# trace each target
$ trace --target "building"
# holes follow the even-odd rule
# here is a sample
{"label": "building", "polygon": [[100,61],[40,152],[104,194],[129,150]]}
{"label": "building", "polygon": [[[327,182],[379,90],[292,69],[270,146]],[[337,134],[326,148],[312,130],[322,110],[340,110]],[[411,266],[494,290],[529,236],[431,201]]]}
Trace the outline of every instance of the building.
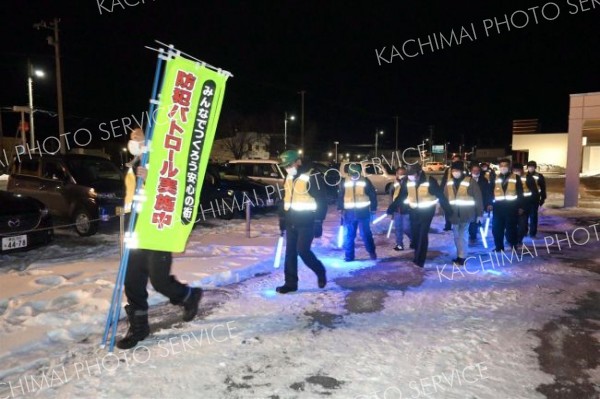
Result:
{"label": "building", "polygon": [[254,132],[237,132],[234,136],[226,138],[215,139],[211,153],[211,158],[218,163],[226,162],[233,159],[269,159],[270,155],[269,149],[270,143],[270,134]]}
{"label": "building", "polygon": [[527,153],[525,157],[521,157],[518,161],[523,161],[534,160],[539,164],[549,164],[558,166],[562,168],[566,168],[567,162],[567,154],[566,150],[568,143],[568,133],[540,133],[518,134],[513,133],[512,140],[512,151]]}

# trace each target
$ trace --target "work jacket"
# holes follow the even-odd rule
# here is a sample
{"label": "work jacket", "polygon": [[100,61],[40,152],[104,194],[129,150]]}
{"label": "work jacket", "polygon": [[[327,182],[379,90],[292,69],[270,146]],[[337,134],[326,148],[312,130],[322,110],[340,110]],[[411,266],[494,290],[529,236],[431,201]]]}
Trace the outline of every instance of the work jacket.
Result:
{"label": "work jacket", "polygon": [[483,204],[481,191],[478,182],[469,176],[463,176],[457,179],[453,178],[449,179],[444,188],[444,194],[450,205],[453,211],[448,218],[451,224],[471,223],[475,218],[483,216]]}
{"label": "work jacket", "polygon": [[295,176],[287,175],[284,184],[284,200],[280,209],[280,217],[284,217],[286,225],[305,226],[312,225],[315,221],[322,222],[326,216],[327,210],[327,201],[325,187],[325,183],[321,175],[308,166],[302,165],[298,170]]}
{"label": "work jacket", "polygon": [[360,177],[355,180],[347,176],[341,181],[337,200],[338,210],[344,211],[344,218],[349,220],[354,219],[369,218],[371,212],[377,211],[377,194],[374,187],[368,178]]}

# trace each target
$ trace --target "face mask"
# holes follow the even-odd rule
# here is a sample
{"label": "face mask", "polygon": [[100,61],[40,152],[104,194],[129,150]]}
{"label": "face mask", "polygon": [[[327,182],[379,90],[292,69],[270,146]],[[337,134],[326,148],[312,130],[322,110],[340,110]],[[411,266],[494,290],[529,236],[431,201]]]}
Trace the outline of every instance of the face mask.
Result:
{"label": "face mask", "polygon": [[528,167],[529,174],[530,173],[534,173],[536,168],[534,167]]}
{"label": "face mask", "polygon": [[286,168],[286,171],[289,175],[294,176],[297,174],[297,168],[295,167],[289,167],[291,168]]}
{"label": "face mask", "polygon": [[415,181],[416,179],[416,175],[409,175],[408,178],[410,181]]}
{"label": "face mask", "polygon": [[144,143],[139,141],[133,140],[129,140],[127,146],[128,151],[134,156],[138,156],[142,154],[143,152],[143,147]]}
{"label": "face mask", "polygon": [[397,175],[397,179],[400,180],[404,178],[405,177],[407,176],[405,175]]}
{"label": "face mask", "polygon": [[472,176],[474,178],[479,178],[480,174],[478,172],[477,174],[473,173]]}
{"label": "face mask", "polygon": [[500,170],[501,174],[507,174],[509,170],[508,167],[501,167]]}
{"label": "face mask", "polygon": [[460,178],[462,176],[462,172],[458,171],[453,171],[452,174],[452,176],[456,179]]}
{"label": "face mask", "polygon": [[482,167],[482,171],[486,172],[488,169],[487,167]]}

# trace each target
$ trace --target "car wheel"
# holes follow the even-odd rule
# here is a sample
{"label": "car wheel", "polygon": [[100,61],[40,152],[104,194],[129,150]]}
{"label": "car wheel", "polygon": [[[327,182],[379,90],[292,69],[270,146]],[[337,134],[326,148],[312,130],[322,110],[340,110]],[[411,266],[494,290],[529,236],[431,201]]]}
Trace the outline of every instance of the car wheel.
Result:
{"label": "car wheel", "polygon": [[97,231],[98,227],[98,221],[94,221],[94,219],[89,211],[83,208],[78,208],[74,215],[73,220],[77,234],[81,236],[90,236],[94,235]]}
{"label": "car wheel", "polygon": [[221,202],[222,206],[221,213],[220,212],[219,218],[225,220],[229,220],[233,219],[235,210],[232,213],[231,209],[233,209],[234,205],[233,201],[230,199],[225,199]]}
{"label": "car wheel", "polygon": [[389,185],[386,185],[385,189],[385,193],[389,195],[391,195],[393,191],[393,185],[391,184],[387,184]]}

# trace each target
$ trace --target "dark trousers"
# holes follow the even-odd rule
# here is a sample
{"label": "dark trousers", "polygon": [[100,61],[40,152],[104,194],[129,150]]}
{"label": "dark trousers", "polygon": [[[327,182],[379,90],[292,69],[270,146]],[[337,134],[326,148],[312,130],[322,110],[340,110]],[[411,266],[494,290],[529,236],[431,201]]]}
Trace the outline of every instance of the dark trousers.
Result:
{"label": "dark trousers", "polygon": [[477,236],[480,226],[481,228],[481,223],[476,220],[475,220],[471,222],[470,223],[468,229],[469,239],[474,240],[478,237]]}
{"label": "dark trousers", "polygon": [[517,243],[517,209],[516,204],[510,202],[508,203],[496,203],[494,206],[494,212],[492,224],[492,231],[496,250],[500,250],[504,248],[504,239],[506,236],[506,239],[511,246],[515,246]]}
{"label": "dark trousers", "polygon": [[128,266],[125,281],[125,294],[129,304],[136,310],[148,310],[148,299],[147,284],[149,279],[155,290],[160,293],[169,298],[172,304],[181,304],[189,293],[189,287],[179,282],[170,273],[172,261],[172,253],[166,252],[142,249],[130,249]]}
{"label": "dark trousers", "polygon": [[289,287],[297,287],[298,283],[298,255],[306,265],[319,277],[323,276],[325,272],[323,264],[319,261],[311,250],[311,246],[314,236],[314,226],[301,227],[286,225],[286,234],[285,273],[285,285]]}
{"label": "dark trousers", "polygon": [[529,228],[528,229],[529,213],[529,208],[527,205],[524,209],[522,214],[520,215],[517,214],[517,240],[519,244],[522,244],[523,240],[523,238],[527,235]]}
{"label": "dark trousers", "polygon": [[413,262],[423,268],[426,259],[428,248],[428,236],[432,220],[435,213],[435,205],[428,208],[419,208],[411,210],[410,217],[412,239],[415,247],[414,252],[414,257]]}
{"label": "dark trousers", "polygon": [[361,218],[348,221],[344,223],[345,231],[344,247],[346,259],[354,259],[355,253],[355,241],[357,230],[358,228],[360,230],[360,234],[366,249],[369,254],[375,253],[375,246],[370,226],[370,218]]}
{"label": "dark trousers", "polygon": [[538,219],[539,201],[536,200],[535,202],[530,205],[529,214],[529,233],[531,237],[535,236],[537,233],[538,223]]}

